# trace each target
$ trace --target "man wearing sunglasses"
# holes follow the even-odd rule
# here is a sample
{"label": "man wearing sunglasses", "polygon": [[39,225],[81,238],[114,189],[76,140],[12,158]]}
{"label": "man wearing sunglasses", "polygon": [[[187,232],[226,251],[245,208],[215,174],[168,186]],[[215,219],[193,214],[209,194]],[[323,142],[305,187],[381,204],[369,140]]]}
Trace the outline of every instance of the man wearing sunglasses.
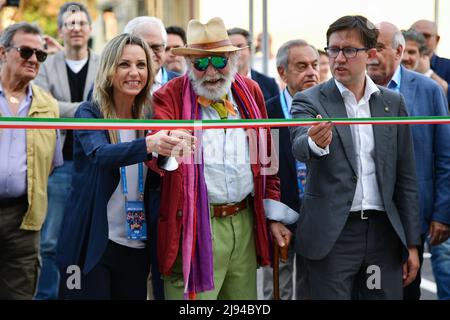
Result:
{"label": "man wearing sunglasses", "polygon": [[[256,274],[257,264],[270,265],[268,222],[264,214],[277,221],[271,214],[270,204],[279,204],[279,181],[276,174],[278,168],[275,159],[266,157],[276,152],[271,150],[271,135],[264,129],[229,129],[196,130],[194,134],[199,144],[197,155],[183,161],[176,171],[161,171],[156,160],[151,162],[151,167],[162,174],[161,195],[158,230],[158,263],[163,275],[166,299],[196,298],[201,299],[256,299]],[[173,54],[185,57],[188,69],[186,75],[172,80],[153,95],[155,119],[214,120],[267,118],[263,95],[257,84],[252,80],[237,74],[238,48],[232,45],[223,22],[220,18],[213,18],[206,25],[191,19],[187,29],[187,47],[172,49]],[[280,246],[289,245],[291,233],[283,224],[273,221],[269,224],[271,232]]]}
{"label": "man wearing sunglasses", "polygon": [[[61,165],[63,161],[56,130],[46,129],[33,130],[17,129],[0,129],[0,274],[0,299],[31,299],[35,291],[39,266],[38,254],[39,250],[39,232],[43,223],[47,209],[47,181],[52,168]],[[58,118],[59,114],[57,102],[43,90],[30,82],[37,76],[41,64],[46,58],[43,39],[39,28],[28,23],[22,22],[10,26],[4,30],[0,38],[0,117]]]}
{"label": "man wearing sunglasses", "polygon": [[[90,14],[82,4],[75,2],[68,2],[61,6],[58,15],[58,33],[64,44],[63,49],[50,56],[42,66],[36,79],[35,83],[50,93],[58,101],[61,118],[73,118],[76,110],[81,102],[86,100],[90,89],[94,81],[100,58],[88,48],[88,41],[92,30]],[[62,130],[61,134],[63,146],[63,153],[64,165],[53,172],[49,179],[48,196],[48,210],[46,218],[41,234],[41,250],[42,268],[35,298],[40,300],[47,299],[58,299],[59,273],[55,261],[56,251],[63,218],[64,207],[69,193],[73,168],[73,130]]]}

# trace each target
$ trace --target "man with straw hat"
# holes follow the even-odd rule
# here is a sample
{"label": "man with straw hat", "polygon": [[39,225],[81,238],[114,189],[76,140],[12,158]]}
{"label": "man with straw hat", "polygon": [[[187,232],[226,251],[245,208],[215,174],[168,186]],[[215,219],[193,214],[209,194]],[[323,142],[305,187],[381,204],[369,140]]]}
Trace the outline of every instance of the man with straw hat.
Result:
{"label": "man with straw hat", "polygon": [[[197,143],[197,152],[190,157],[182,159],[178,169],[170,172],[159,169],[155,160],[150,164],[154,170],[159,170],[162,176],[161,195],[158,237],[158,258],[160,270],[164,276],[166,299],[256,299],[256,266],[270,264],[269,243],[269,230],[280,246],[287,246],[292,234],[280,221],[286,223],[289,218],[296,219],[296,213],[290,212],[279,203],[279,181],[276,175],[277,162],[273,155],[270,132],[262,128],[257,129],[229,128],[229,129],[194,130]],[[255,82],[236,73],[239,48],[233,46],[228,37],[224,22],[219,18],[213,18],[204,25],[195,19],[190,21],[187,30],[187,43],[185,47],[172,49],[173,54],[185,57],[188,69],[186,75],[172,80],[153,95],[155,119],[214,120],[267,118],[262,92]],[[274,212],[279,215],[284,209],[284,217],[275,216]]]}

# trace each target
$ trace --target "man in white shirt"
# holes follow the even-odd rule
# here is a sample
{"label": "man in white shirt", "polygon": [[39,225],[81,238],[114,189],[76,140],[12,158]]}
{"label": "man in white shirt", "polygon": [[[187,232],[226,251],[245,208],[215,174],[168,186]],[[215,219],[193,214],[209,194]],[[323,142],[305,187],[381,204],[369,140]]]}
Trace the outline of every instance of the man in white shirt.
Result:
{"label": "man in white shirt", "polygon": [[[415,166],[411,134],[408,125],[368,125],[334,126],[329,122],[322,122],[309,128],[293,126],[291,133],[294,156],[299,160],[307,163],[308,171],[307,182],[298,224],[296,238],[297,252],[305,258],[312,299],[402,299],[402,286],[412,283],[416,275],[419,263],[416,245],[420,245],[420,229]],[[332,23],[327,32],[327,49],[333,78],[325,83],[297,94],[292,103],[292,118],[348,118],[395,117],[407,115],[403,98],[398,94],[377,86],[366,74],[366,66],[369,59],[375,56],[378,31],[372,23],[362,16],[345,16]]]}

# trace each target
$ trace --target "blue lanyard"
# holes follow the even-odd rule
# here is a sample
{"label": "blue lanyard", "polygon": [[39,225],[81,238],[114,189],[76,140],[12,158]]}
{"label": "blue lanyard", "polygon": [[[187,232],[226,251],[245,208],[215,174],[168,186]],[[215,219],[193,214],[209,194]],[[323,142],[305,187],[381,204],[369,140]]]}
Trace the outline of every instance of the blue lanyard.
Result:
{"label": "blue lanyard", "polygon": [[291,119],[292,117],[290,113],[287,105],[287,101],[285,95],[285,91],[288,89],[286,89],[281,92],[280,93],[280,101],[282,109],[285,119]]}
{"label": "blue lanyard", "polygon": [[[143,172],[143,163],[141,162],[139,163],[138,164],[138,191],[140,195],[140,200],[144,199],[143,198],[144,191]],[[127,198],[128,193],[127,184],[126,171],[125,167],[120,167],[121,176],[122,180],[122,187],[123,193],[125,197],[125,200],[128,201]],[[121,141],[120,136],[120,132],[118,132],[118,136],[119,144]]]}
{"label": "blue lanyard", "polygon": [[162,76],[162,80],[161,82],[163,85],[168,82],[168,76],[167,71],[163,68],[165,67],[161,67]]}
{"label": "blue lanyard", "polygon": [[[302,182],[306,177],[306,168],[305,164],[297,160],[295,160],[296,169],[297,173],[297,181],[299,193],[299,197],[302,198],[304,193],[304,186]],[[281,92],[280,93],[280,101],[283,113],[285,118],[291,120],[292,116],[289,112],[285,95],[285,94],[286,89]],[[302,176],[299,176],[299,172],[300,174]]]}

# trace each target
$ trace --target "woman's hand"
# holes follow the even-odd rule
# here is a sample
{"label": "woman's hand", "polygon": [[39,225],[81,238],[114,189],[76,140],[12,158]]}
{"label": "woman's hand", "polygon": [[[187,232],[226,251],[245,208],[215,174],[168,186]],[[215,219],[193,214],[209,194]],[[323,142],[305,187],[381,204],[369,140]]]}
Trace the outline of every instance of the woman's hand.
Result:
{"label": "woman's hand", "polygon": [[146,136],[147,153],[155,152],[162,156],[167,156],[180,157],[185,156],[191,154],[195,150],[196,146],[196,137],[193,136],[190,131],[186,130],[174,130],[170,131],[166,130],[162,130],[152,135]]}

